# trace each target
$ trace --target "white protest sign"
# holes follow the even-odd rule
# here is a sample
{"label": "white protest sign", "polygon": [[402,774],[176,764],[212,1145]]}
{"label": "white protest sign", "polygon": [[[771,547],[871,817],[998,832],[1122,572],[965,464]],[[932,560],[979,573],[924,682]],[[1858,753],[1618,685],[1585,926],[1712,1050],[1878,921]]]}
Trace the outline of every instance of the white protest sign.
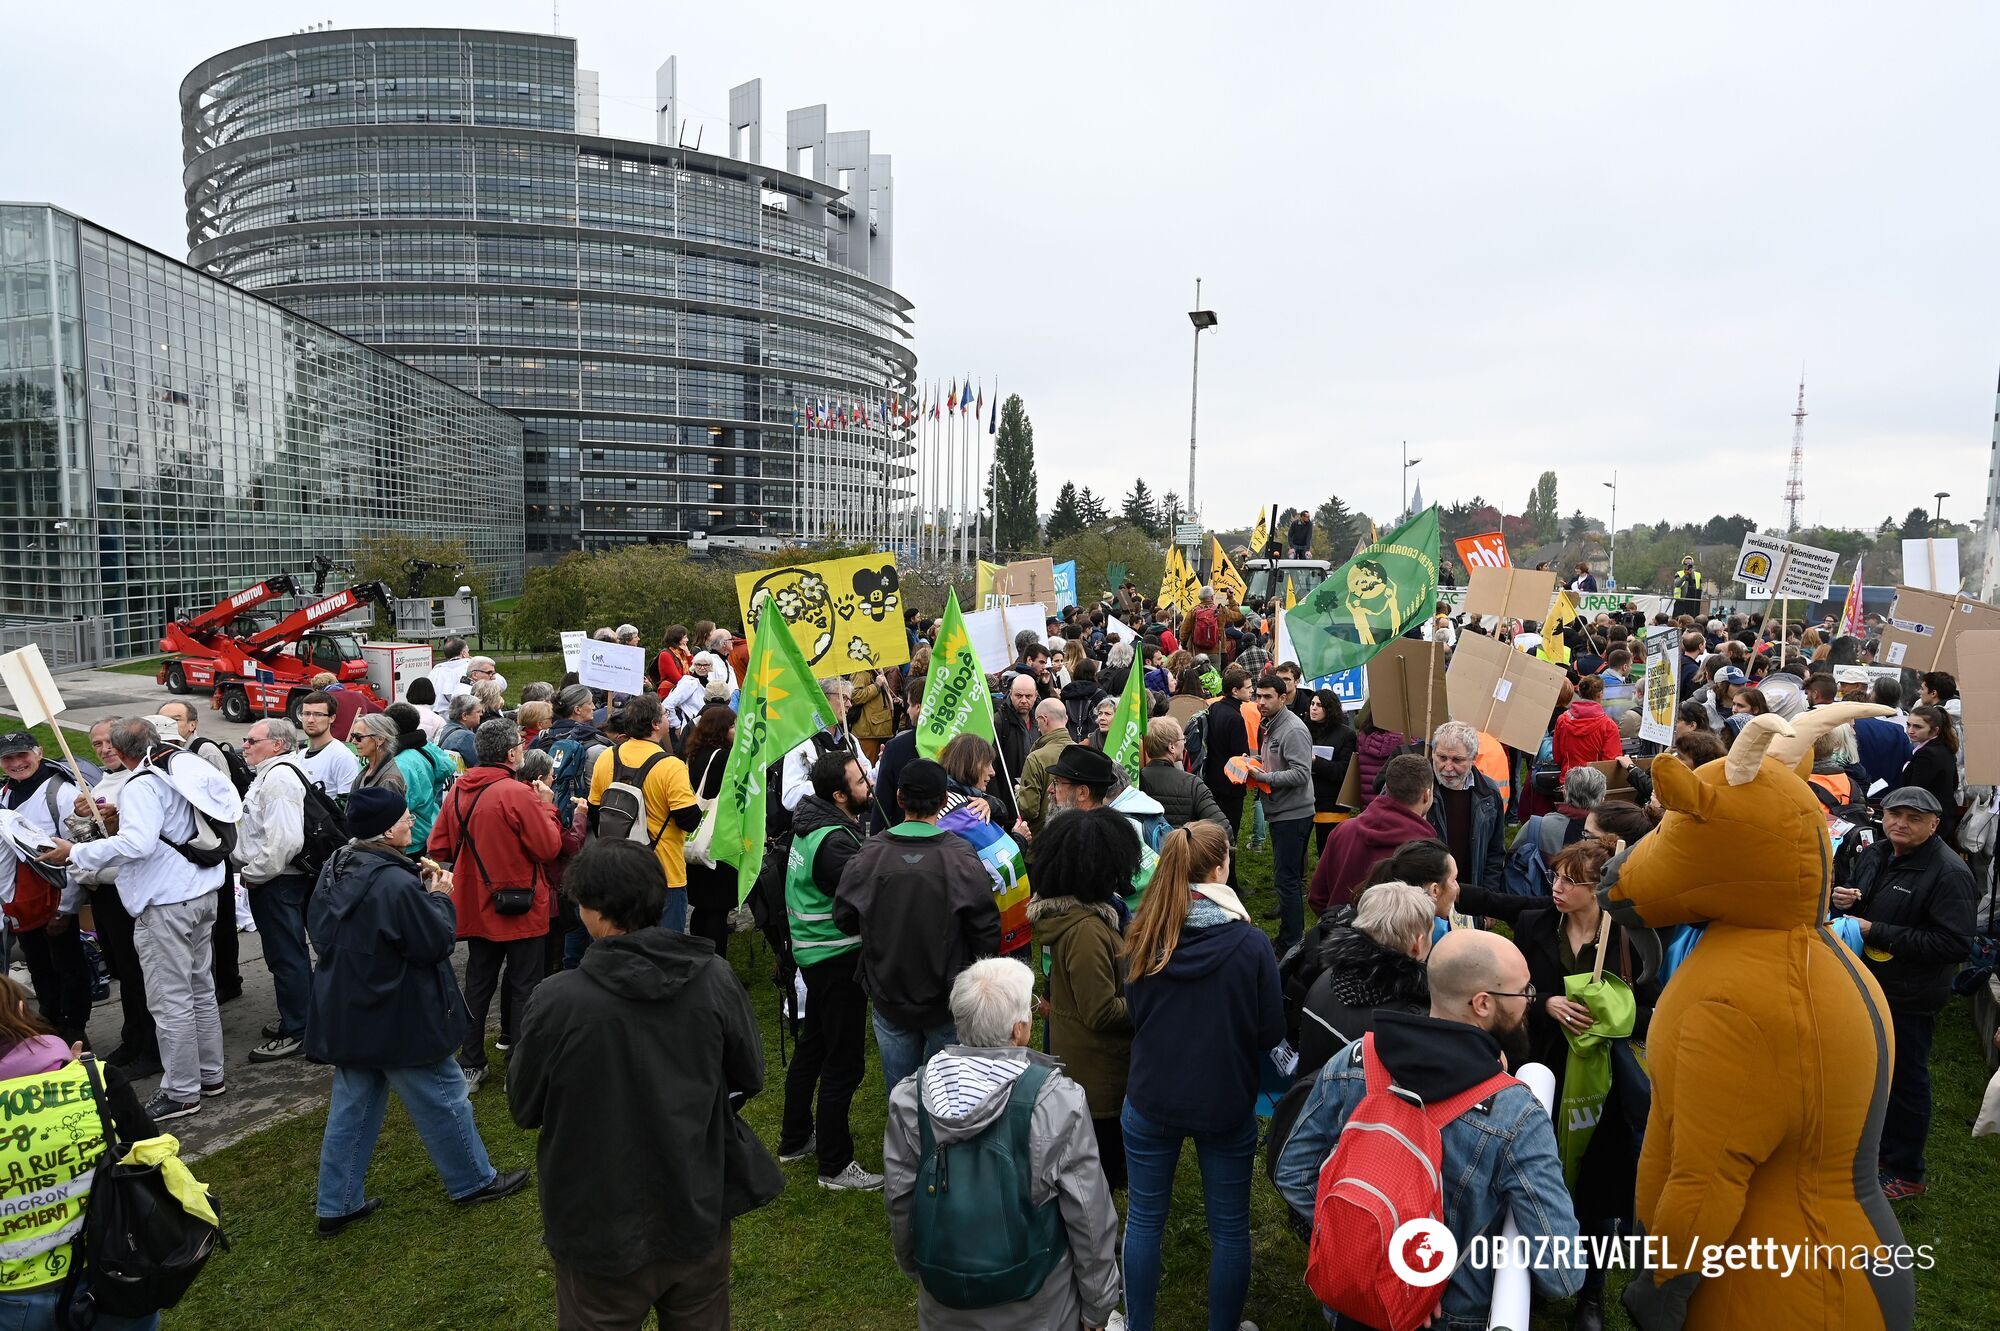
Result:
{"label": "white protest sign", "polygon": [[24,723],[29,727],[52,722],[54,717],[65,710],[65,705],[43,658],[37,643],[0,655],[0,677]]}
{"label": "white protest sign", "polygon": [[1039,602],[1001,607],[963,614],[962,619],[983,673],[996,676],[1008,669],[1018,658],[1014,643],[1015,634],[1033,628],[1039,640],[1046,642],[1047,607]]}
{"label": "white protest sign", "polygon": [[1108,642],[1113,633],[1118,634],[1118,640],[1131,645],[1137,650],[1141,642],[1141,635],[1136,632],[1113,615],[1107,612],[1105,628]]}
{"label": "white protest sign", "polygon": [[1733,577],[1753,596],[1799,598],[1816,601],[1827,598],[1839,556],[1837,552],[1810,546],[1766,534],[1752,532],[1745,535]]}
{"label": "white protest sign", "polygon": [[583,646],[589,636],[583,629],[560,632],[561,650],[566,672],[580,672]]}
{"label": "white protest sign", "polygon": [[1672,744],[1678,699],[1678,672],[1675,656],[1678,644],[1678,634],[1672,626],[1655,626],[1648,630],[1645,640],[1644,672],[1640,694],[1642,719],[1639,736],[1644,741],[1664,745]]}
{"label": "white protest sign", "polygon": [[1917,539],[1901,541],[1904,575],[1902,584],[1924,590],[1953,595],[1960,587],[1959,552],[1956,540]]}
{"label": "white protest sign", "polygon": [[589,687],[629,696],[644,692],[644,649],[639,646],[592,640],[581,644],[581,656],[578,670],[580,682]]}

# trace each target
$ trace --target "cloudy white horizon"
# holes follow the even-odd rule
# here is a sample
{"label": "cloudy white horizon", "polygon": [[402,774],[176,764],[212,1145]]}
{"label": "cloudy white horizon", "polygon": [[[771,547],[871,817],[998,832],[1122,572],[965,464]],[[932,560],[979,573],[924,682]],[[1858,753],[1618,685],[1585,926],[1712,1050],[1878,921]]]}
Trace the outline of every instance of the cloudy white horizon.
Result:
{"label": "cloudy white horizon", "polygon": [[[602,80],[604,134],[651,141],[654,67],[677,55],[683,113],[718,148],[730,85],[763,78],[764,162],[782,165],[784,109],[827,102],[832,129],[866,128],[895,163],[897,288],[912,301],[924,381],[972,377],[1023,396],[1035,426],[1044,510],[1064,479],[1118,499],[1142,473],[1155,493],[1186,490],[1192,286],[1221,319],[1202,347],[1199,501],[1210,526],[1241,527],[1262,503],[1317,505],[1330,494],[1380,517],[1399,509],[1398,444],[1407,440],[1427,500],[1484,499],[1517,513],[1542,469],[1558,472],[1560,507],[1609,516],[1607,481],[1618,470],[1620,525],[1742,512],[1766,526],[1780,522],[1799,368],[1807,375],[1806,523],[1871,527],[1949,491],[1948,519],[1982,515],[1995,402],[1996,179],[1986,160],[2000,8],[1685,4],[1663,11],[1534,4],[1397,6],[1021,5],[982,10],[886,3],[860,10],[805,4],[654,8],[563,0],[560,25]],[[17,11],[0,114],[13,131],[0,197],[54,203],[174,256],[186,257],[176,90],[186,70],[210,54],[317,22],[550,30],[552,6],[508,1],[273,8],[224,0],[193,10],[118,2]]]}

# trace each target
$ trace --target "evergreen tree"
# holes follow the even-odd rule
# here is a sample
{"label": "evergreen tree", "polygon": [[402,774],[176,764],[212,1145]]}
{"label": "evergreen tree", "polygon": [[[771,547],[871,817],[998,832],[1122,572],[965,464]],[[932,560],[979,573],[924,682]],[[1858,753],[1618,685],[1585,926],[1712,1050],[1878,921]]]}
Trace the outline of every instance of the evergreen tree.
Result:
{"label": "evergreen tree", "polygon": [[1079,503],[1077,488],[1074,483],[1065,481],[1060,489],[1046,527],[1046,536],[1048,544],[1052,545],[1081,531],[1085,525]]}
{"label": "evergreen tree", "polygon": [[1315,546],[1329,561],[1342,562],[1349,556],[1363,526],[1357,524],[1355,516],[1338,496],[1334,495],[1320,505],[1314,515],[1315,531]]}
{"label": "evergreen tree", "polygon": [[1033,428],[1019,394],[1011,394],[1002,405],[994,452],[992,497],[996,539],[1000,550],[1023,551],[1039,545],[1038,484],[1035,465]]}
{"label": "evergreen tree", "polygon": [[1082,526],[1092,526],[1109,521],[1109,512],[1104,500],[1095,495],[1089,487],[1085,486],[1077,497],[1077,509]]}
{"label": "evergreen tree", "polygon": [[1555,540],[1559,533],[1561,522],[1557,501],[1557,480],[1554,471],[1543,471],[1530,495],[1523,516],[1530,521],[1538,538],[1544,541]]}
{"label": "evergreen tree", "polygon": [[1176,492],[1168,491],[1162,496],[1159,507],[1160,519],[1160,527],[1163,534],[1171,534],[1182,519],[1182,501]]}
{"label": "evergreen tree", "polygon": [[1922,539],[1930,535],[1933,523],[1930,512],[1920,506],[1911,508],[1901,525],[1899,534],[1902,539]]}
{"label": "evergreen tree", "polygon": [[1123,497],[1121,511],[1124,519],[1133,526],[1150,536],[1159,537],[1159,517],[1151,491],[1142,477],[1135,479],[1134,488]]}

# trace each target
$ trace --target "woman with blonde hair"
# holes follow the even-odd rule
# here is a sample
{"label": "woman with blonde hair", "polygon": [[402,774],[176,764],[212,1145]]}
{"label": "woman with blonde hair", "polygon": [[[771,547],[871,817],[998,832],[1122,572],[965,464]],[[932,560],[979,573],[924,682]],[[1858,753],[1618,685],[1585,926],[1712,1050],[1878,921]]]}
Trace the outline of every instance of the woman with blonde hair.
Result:
{"label": "woman with blonde hair", "polygon": [[1272,946],[1227,883],[1231,851],[1230,835],[1212,823],[1198,822],[1171,833],[1125,939],[1126,1002],[1134,1033],[1121,1127],[1126,1147],[1129,1194],[1124,1258],[1130,1331],[1151,1331],[1162,1266],[1161,1243],[1182,1143],[1192,1137],[1200,1163],[1209,1246],[1208,1325],[1211,1331],[1238,1327],[1250,1278],[1249,1202],[1258,1124],[1255,1111],[1264,1061],[1285,1034],[1282,992]]}

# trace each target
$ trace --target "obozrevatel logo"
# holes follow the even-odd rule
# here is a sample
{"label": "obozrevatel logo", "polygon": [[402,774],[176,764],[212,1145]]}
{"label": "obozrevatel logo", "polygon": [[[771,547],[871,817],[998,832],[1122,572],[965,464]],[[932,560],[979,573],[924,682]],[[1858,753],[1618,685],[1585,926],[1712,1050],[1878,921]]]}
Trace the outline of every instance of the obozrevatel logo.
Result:
{"label": "obozrevatel logo", "polygon": [[1442,1223],[1424,1216],[1405,1222],[1394,1231],[1389,1242],[1388,1256],[1392,1271],[1406,1284],[1421,1288],[1437,1285],[1449,1278],[1457,1262],[1458,1250],[1455,1238]]}

